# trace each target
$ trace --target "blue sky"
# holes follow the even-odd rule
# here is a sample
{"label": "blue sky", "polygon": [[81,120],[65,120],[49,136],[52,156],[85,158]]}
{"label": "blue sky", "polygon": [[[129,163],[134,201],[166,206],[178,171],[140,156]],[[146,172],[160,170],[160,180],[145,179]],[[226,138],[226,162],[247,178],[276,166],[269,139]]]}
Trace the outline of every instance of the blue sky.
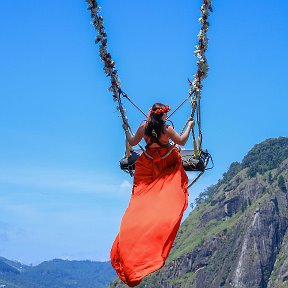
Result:
{"label": "blue sky", "polygon": [[[118,160],[123,156],[125,140],[115,103],[107,90],[109,83],[102,69],[103,65],[98,57],[98,48],[94,43],[96,33],[91,25],[85,1],[36,1],[28,0],[19,2],[5,1],[1,2],[0,21],[1,58],[0,73],[0,131],[1,135],[0,148],[0,256],[30,264],[36,264],[54,258],[108,260],[111,246],[130,198],[132,179],[118,168]],[[266,0],[259,2],[244,1],[213,1],[214,11],[210,18],[209,43],[207,55],[210,68],[208,77],[205,81],[202,98],[202,109],[203,147],[209,150],[215,160],[215,168],[207,172],[190,191],[190,204],[208,186],[217,182],[233,161],[240,161],[255,144],[272,137],[287,136],[287,90],[288,38],[287,1],[280,0],[276,3]],[[156,100],[167,104],[174,108],[186,97],[188,89],[187,77],[192,77],[196,70],[196,59],[193,53],[197,38],[200,1],[117,1],[100,1],[107,31],[109,49],[116,62],[124,91],[146,111]],[[190,108],[187,103],[172,119],[179,131],[189,115]],[[143,118],[130,104],[125,102],[131,125],[135,130]],[[185,219],[192,209],[188,208],[185,214]],[[191,147],[191,140],[185,147]]]}

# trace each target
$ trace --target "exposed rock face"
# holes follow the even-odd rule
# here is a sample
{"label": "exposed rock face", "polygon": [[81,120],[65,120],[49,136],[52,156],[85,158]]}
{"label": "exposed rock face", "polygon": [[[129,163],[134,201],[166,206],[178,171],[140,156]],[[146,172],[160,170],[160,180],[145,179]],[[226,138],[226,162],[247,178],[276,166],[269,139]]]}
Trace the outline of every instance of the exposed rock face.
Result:
{"label": "exposed rock face", "polygon": [[[228,183],[224,183],[218,188],[211,201],[202,203],[196,207],[182,224],[179,230],[173,247],[164,267],[160,270],[146,277],[137,287],[142,288],[217,288],[221,287],[250,288],[288,288],[288,194],[278,187],[277,181],[282,174],[288,189],[288,158],[275,168],[248,178],[247,168],[240,170]],[[120,280],[115,280],[109,287],[126,287]]]}
{"label": "exposed rock face", "polygon": [[283,244],[274,264],[274,268],[271,274],[271,276],[268,283],[268,288],[273,288],[275,287],[284,288],[288,287],[288,229],[287,229],[283,240]]}

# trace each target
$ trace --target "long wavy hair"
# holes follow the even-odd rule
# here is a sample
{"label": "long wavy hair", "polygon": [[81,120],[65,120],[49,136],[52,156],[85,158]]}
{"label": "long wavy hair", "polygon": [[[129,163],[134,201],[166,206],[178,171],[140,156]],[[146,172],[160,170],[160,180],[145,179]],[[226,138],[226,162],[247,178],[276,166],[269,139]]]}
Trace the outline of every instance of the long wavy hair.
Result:
{"label": "long wavy hair", "polygon": [[164,104],[160,103],[155,103],[152,107],[149,113],[144,132],[147,136],[151,137],[151,139],[159,139],[160,136],[163,132],[164,134],[164,127],[165,121],[162,120],[163,113],[157,114],[154,112],[158,109],[164,108],[165,106]]}

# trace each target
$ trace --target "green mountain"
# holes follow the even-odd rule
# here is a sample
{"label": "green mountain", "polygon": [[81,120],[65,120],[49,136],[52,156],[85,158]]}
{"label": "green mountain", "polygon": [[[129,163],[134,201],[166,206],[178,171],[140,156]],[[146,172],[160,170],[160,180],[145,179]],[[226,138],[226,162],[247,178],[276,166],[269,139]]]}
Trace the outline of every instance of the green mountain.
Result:
{"label": "green mountain", "polygon": [[46,261],[36,266],[32,266],[22,265],[21,263],[8,260],[0,257],[0,287],[7,288],[74,288],[104,288],[115,278],[116,274],[109,262],[76,261],[70,261],[57,259],[50,261]]}
{"label": "green mountain", "polygon": [[[177,235],[170,254],[163,268],[145,277],[137,287],[142,288],[222,288],[234,287],[245,288],[288,288],[288,282],[288,166],[288,138],[284,137],[269,139],[253,147],[243,159],[241,163],[234,162],[220,180],[200,194],[196,201],[195,207],[182,224]],[[126,287],[117,277],[108,287]]]}

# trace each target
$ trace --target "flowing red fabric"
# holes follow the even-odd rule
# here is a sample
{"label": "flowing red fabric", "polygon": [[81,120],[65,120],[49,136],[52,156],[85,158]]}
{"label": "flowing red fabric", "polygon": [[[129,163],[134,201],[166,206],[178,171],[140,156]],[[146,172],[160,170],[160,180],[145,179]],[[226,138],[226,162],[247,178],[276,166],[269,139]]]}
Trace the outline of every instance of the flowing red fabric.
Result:
{"label": "flowing red fabric", "polygon": [[180,225],[183,214],[188,205],[188,178],[182,165],[182,160],[179,151],[174,148],[167,158],[161,159],[171,148],[161,147],[149,148],[145,151],[154,159],[149,159],[143,152],[136,162],[133,188],[129,204],[122,218],[119,232],[115,239],[110,252],[111,263],[121,280],[126,284],[131,287],[137,286],[145,276],[163,267],[171,249]]}

